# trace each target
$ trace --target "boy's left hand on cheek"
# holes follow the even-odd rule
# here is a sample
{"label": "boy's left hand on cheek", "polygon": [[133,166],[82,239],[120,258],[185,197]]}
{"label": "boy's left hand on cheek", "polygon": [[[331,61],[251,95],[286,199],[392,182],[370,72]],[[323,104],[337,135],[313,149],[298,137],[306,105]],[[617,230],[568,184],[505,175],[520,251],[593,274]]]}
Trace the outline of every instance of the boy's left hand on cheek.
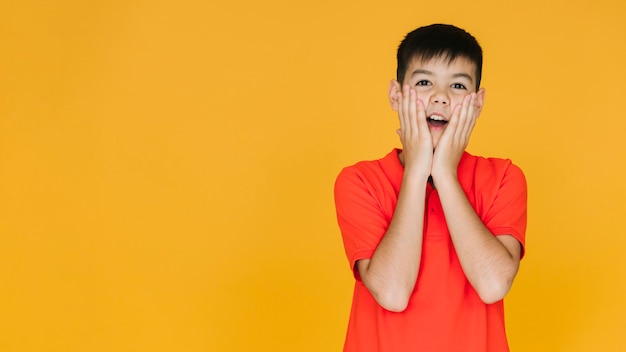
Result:
{"label": "boy's left hand on cheek", "polygon": [[477,102],[476,93],[472,93],[464,97],[462,104],[455,106],[448,125],[439,140],[435,149],[433,161],[432,172],[433,179],[449,176],[457,177],[457,170],[460,159],[468,144],[471,133],[475,124],[479,108]]}

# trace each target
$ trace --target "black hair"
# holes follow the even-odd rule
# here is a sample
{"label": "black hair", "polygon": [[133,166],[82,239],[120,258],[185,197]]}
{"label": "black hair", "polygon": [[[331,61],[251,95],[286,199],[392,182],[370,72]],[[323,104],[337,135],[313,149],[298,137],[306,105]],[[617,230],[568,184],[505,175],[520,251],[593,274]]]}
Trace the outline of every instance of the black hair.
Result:
{"label": "black hair", "polygon": [[482,54],[482,50],[476,39],[470,34],[464,30],[453,25],[441,24],[432,24],[432,25],[421,27],[407,34],[398,48],[397,55],[397,80],[401,85],[404,80],[406,72],[411,61],[415,59],[426,61],[435,58],[440,58],[447,59],[450,63],[459,57],[466,58],[475,64],[476,68],[476,91],[480,86],[483,59]]}

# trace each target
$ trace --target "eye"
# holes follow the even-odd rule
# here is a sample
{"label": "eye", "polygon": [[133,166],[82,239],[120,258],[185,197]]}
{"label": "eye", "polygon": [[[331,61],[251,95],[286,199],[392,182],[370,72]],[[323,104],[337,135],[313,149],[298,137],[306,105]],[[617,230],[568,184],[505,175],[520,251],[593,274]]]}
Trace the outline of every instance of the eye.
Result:
{"label": "eye", "polygon": [[457,89],[461,89],[465,90],[467,89],[466,86],[460,83],[455,83],[451,85],[452,88]]}
{"label": "eye", "polygon": [[431,85],[431,83],[427,80],[419,80],[421,81],[417,81],[415,85],[418,86],[424,86]]}

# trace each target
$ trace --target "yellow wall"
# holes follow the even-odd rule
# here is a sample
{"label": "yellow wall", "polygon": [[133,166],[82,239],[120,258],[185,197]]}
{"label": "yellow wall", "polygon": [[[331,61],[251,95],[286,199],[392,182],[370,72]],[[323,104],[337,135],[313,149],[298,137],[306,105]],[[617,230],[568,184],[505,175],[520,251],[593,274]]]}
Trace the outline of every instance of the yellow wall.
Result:
{"label": "yellow wall", "polygon": [[455,23],[475,34],[485,49],[486,107],[473,136],[470,152],[511,158],[525,170],[530,189],[527,255],[507,304],[507,324],[513,351],[622,351],[626,316],[625,204],[626,118],[626,4],[616,0],[394,2],[356,1],[146,1],[1,1],[0,8],[0,351],[340,351],[347,321],[352,281],[334,217],[332,185],[340,168],[360,160],[380,157],[399,144],[394,131],[398,123],[386,100],[386,88],[395,71],[394,50],[404,34],[416,26],[437,22]]}

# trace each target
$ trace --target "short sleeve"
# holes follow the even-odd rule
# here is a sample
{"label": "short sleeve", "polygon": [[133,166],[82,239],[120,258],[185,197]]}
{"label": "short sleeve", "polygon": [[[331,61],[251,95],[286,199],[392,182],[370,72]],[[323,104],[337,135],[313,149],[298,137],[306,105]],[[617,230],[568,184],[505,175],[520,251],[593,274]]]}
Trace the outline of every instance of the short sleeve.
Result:
{"label": "short sleeve", "polygon": [[483,218],[486,227],[495,235],[502,235],[507,234],[511,235],[519,241],[522,246],[522,251],[521,256],[523,257],[525,253],[525,237],[527,222],[527,186],[525,177],[521,169],[508,160],[492,203]]}
{"label": "short sleeve", "polygon": [[352,166],[342,170],[336,179],[334,191],[336,212],[346,254],[356,279],[361,280],[355,268],[356,261],[371,258],[388,227],[390,220],[390,216],[386,215],[376,190],[361,169]]}

